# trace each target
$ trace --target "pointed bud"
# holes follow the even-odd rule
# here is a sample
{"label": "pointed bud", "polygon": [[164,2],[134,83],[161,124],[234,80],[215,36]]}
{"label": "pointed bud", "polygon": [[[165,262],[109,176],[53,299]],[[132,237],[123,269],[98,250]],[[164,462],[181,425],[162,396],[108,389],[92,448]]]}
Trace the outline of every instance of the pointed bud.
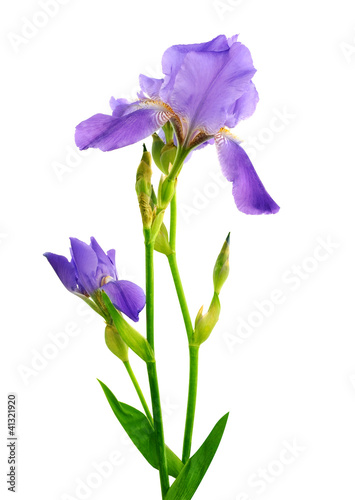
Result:
{"label": "pointed bud", "polygon": [[124,342],[114,326],[108,324],[105,329],[105,341],[107,346],[111,352],[124,362],[128,361],[128,345]]}
{"label": "pointed bud", "polygon": [[168,177],[163,175],[161,177],[158,189],[158,194],[157,205],[159,209],[166,209],[174,195],[177,181],[177,179],[171,179]]}
{"label": "pointed bud", "polygon": [[174,164],[177,148],[174,143],[173,140],[172,140],[165,144],[161,151],[160,159],[161,165],[161,169],[165,175],[168,175],[170,166],[170,164]]}
{"label": "pointed bud", "polygon": [[160,138],[158,134],[154,133],[152,136],[153,140],[152,147],[152,155],[155,163],[158,168],[164,173],[164,172],[161,165],[161,160],[160,158],[162,149],[165,145],[165,142]]}
{"label": "pointed bud", "polygon": [[143,146],[143,153],[142,158],[137,170],[136,179],[136,190],[144,228],[150,228],[152,223],[152,209],[150,205],[152,187],[151,184],[152,171],[151,166],[151,155],[146,149],[144,144]]}
{"label": "pointed bud", "polygon": [[159,252],[164,254],[167,256],[171,254],[172,250],[169,243],[168,232],[166,227],[164,223],[162,223],[159,232],[156,237],[155,242],[154,249]]}
{"label": "pointed bud", "polygon": [[214,289],[215,293],[219,294],[223,285],[225,282],[229,274],[229,264],[230,242],[230,233],[229,233],[224,243],[215,265],[213,273],[213,277]]}
{"label": "pointed bud", "polygon": [[195,329],[192,336],[190,340],[190,345],[200,345],[207,340],[213,330],[215,326],[218,321],[221,309],[219,299],[217,293],[215,293],[207,313],[203,315],[203,305],[200,309],[196,317],[195,324]]}

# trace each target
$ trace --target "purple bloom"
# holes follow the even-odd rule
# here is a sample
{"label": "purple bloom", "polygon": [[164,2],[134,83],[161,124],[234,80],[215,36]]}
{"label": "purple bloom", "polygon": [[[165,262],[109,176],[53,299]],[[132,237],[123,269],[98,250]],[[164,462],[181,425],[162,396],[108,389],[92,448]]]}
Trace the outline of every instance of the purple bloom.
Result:
{"label": "purple bloom", "polygon": [[86,300],[90,296],[101,309],[101,303],[97,301],[97,290],[104,290],[107,294],[115,307],[134,321],[138,321],[140,311],[145,307],[145,295],[143,290],[137,285],[129,281],[118,279],[115,261],[115,250],[109,250],[106,255],[95,239],[92,236],[90,245],[89,245],[75,238],[70,238],[71,245],[70,252],[72,258],[70,262],[66,257],[48,252],[44,254],[65,287],[71,292]]}
{"label": "purple bloom", "polygon": [[165,125],[169,120],[172,124],[179,147],[188,151],[208,144],[215,143],[222,170],[227,179],[233,183],[233,194],[238,210],[248,214],[276,213],[280,208],[268,194],[256,173],[249,158],[229,129],[235,127],[239,121],[252,115],[258,101],[258,94],[251,80],[256,72],[249,50],[237,40],[237,35],[230,38],[221,35],[206,43],[173,46],[166,50],[162,59],[162,70],[165,78],[155,79],[140,74],[141,91],[136,102],[130,103],[124,99],[111,99],[112,115],[98,114],[80,123],[76,129],[76,144],[81,149],[92,147],[107,151],[117,149],[140,141]]}

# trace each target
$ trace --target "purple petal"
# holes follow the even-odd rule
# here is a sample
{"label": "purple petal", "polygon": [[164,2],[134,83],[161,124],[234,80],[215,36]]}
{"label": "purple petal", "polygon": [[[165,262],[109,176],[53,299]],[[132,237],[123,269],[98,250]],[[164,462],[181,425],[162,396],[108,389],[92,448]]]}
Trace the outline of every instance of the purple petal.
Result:
{"label": "purple petal", "polygon": [[187,54],[192,51],[196,52],[217,51],[215,52],[227,50],[229,47],[228,41],[224,35],[220,35],[212,40],[204,43],[183,45],[175,45],[167,49],[163,55],[162,60],[162,69],[165,76],[160,95],[164,101],[167,100],[174,86],[176,76]]}
{"label": "purple petal", "polygon": [[117,275],[115,267],[107,254],[103,250],[97,242],[95,238],[91,236],[91,240],[90,247],[94,250],[96,254],[98,259],[98,263],[96,275],[96,282],[101,283],[102,278],[109,276],[117,280]]}
{"label": "purple petal", "polygon": [[256,172],[250,160],[245,152],[236,141],[219,133],[215,138],[219,160],[222,168],[222,172],[229,181],[233,183],[233,187],[232,192],[238,209],[242,212],[248,214],[273,214],[279,212],[279,207],[270,196],[265,189]]}
{"label": "purple petal", "polygon": [[118,99],[116,99],[113,97],[111,97],[110,102],[110,106],[112,110],[112,116],[113,116],[117,118],[123,115],[128,111],[129,111],[133,104],[126,99],[122,98]]}
{"label": "purple petal", "polygon": [[259,99],[258,93],[253,82],[250,82],[247,90],[230,108],[227,115],[226,126],[230,128],[234,128],[238,122],[247,118],[251,116],[254,112]]}
{"label": "purple petal", "polygon": [[139,81],[142,91],[148,96],[153,99],[159,99],[159,92],[164,80],[163,79],[159,79],[151,78],[142,74],[139,77]]}
{"label": "purple petal", "polygon": [[55,254],[48,252],[44,254],[50,264],[65,287],[71,292],[77,292],[77,285],[74,266],[72,262],[69,262],[65,256]]}
{"label": "purple petal", "polygon": [[255,72],[249,50],[240,43],[234,43],[230,49],[222,52],[191,52],[187,54],[175,80],[174,88],[168,97],[167,102],[177,114],[181,115],[188,120],[190,130],[202,129],[209,134],[216,134],[220,128],[224,126],[229,108],[240,97],[245,93]]}
{"label": "purple petal", "polygon": [[131,319],[136,322],[139,320],[139,313],[144,307],[146,302],[144,291],[137,285],[129,281],[123,280],[111,281],[104,285],[102,288],[107,294],[115,307],[126,315]]}
{"label": "purple petal", "polygon": [[87,244],[75,238],[70,238],[72,254],[74,259],[79,281],[87,292],[90,295],[101,286],[96,278],[96,274],[98,265],[98,257],[94,250]]}
{"label": "purple petal", "polygon": [[117,273],[115,259],[116,253],[115,249],[111,249],[107,251],[107,254],[109,258]]}
{"label": "purple petal", "polygon": [[82,150],[91,147],[100,149],[103,151],[109,151],[123,147],[137,142],[147,137],[163,125],[170,118],[167,112],[157,108],[154,109],[142,108],[126,115],[116,118],[112,116],[100,114],[95,115],[79,124],[76,128],[75,140],[78,147]]}

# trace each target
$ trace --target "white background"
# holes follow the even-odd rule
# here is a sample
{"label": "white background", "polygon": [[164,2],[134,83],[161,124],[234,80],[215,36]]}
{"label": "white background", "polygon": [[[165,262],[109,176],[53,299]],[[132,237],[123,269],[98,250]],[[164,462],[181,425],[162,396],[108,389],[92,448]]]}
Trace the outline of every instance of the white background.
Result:
{"label": "white background", "polygon": [[[88,241],[93,234],[105,250],[116,247],[119,276],[144,285],[143,245],[134,185],[142,144],[107,153],[94,150],[74,158],[74,125],[98,112],[109,113],[109,97],[134,97],[140,72],[159,78],[161,53],[172,44],[207,41],[221,33],[236,34],[250,49],[258,72],[254,79],[261,98],[255,115],[236,129],[269,192],[282,208],[275,216],[246,216],[236,210],[229,185],[221,184],[216,153],[212,147],[195,154],[179,178],[178,259],[193,319],[202,303],[208,306],[212,292],[212,267],[225,237],[231,230],[231,274],[221,294],[222,312],[220,321],[209,341],[201,348],[200,380],[193,450],[197,449],[222,414],[232,412],[219,451],[196,495],[196,500],[354,499],[355,433],[355,344],[353,310],[354,258],[353,220],[355,9],[352,2],[257,0],[123,2],[82,0],[60,1],[49,19],[41,2],[21,0],[1,3],[2,34],[1,151],[0,243],[1,279],[1,491],[6,492],[6,396],[10,390],[18,393],[18,500],[71,500],[85,497],[78,484],[91,483],[85,498],[105,500],[138,498],[159,499],[159,476],[128,443],[95,378],[103,380],[122,401],[139,406],[122,365],[105,347],[103,322],[65,290],[42,255],[45,250],[68,255],[68,236]],[[156,254],[156,344],[167,442],[179,454],[183,433],[188,368],[186,338],[165,256]],[[95,464],[112,459],[112,451],[122,457],[108,477],[95,476]],[[132,354],[132,363],[146,391],[147,385],[144,365]],[[67,346],[53,352],[53,337],[66,331]],[[283,303],[269,305],[276,288]],[[270,479],[255,481],[265,468]],[[293,443],[298,450],[292,455],[284,450]],[[34,21],[43,27],[29,27]]]}

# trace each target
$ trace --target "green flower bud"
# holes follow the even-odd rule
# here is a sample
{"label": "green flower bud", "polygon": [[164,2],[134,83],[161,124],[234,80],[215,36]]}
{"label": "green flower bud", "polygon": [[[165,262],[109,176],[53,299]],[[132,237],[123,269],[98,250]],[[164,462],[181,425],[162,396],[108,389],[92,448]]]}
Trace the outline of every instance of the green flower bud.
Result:
{"label": "green flower bud", "polygon": [[159,232],[156,237],[154,249],[159,252],[164,254],[167,256],[171,254],[172,250],[169,243],[168,232],[166,227],[164,223],[162,223]]}
{"label": "green flower bud", "polygon": [[151,184],[152,171],[151,164],[151,155],[146,149],[145,145],[143,145],[143,153],[142,158],[137,170],[136,179],[136,190],[144,228],[150,228],[151,226],[153,217],[151,205],[150,204],[152,187]]}
{"label": "green flower bud", "polygon": [[219,294],[223,285],[225,282],[229,274],[229,264],[230,242],[230,233],[229,233],[224,243],[215,265],[213,273],[213,277],[214,289],[215,293]]}
{"label": "green flower bud", "polygon": [[161,177],[158,189],[157,205],[159,209],[165,210],[168,206],[170,202],[174,195],[177,181],[177,179],[171,179],[166,176],[161,176]]}
{"label": "green flower bud", "polygon": [[174,143],[172,139],[171,141],[164,145],[164,146],[161,150],[160,160],[161,164],[161,169],[165,175],[169,175],[170,164],[173,164],[175,159],[177,148]]}
{"label": "green flower bud", "polygon": [[158,168],[163,172],[163,170],[161,164],[161,160],[160,158],[162,149],[165,145],[165,143],[155,132],[152,136],[153,140],[152,149],[152,155],[155,163]]}
{"label": "green flower bud", "polygon": [[114,326],[108,324],[105,329],[105,341],[107,346],[111,352],[124,362],[128,361],[128,345],[124,342]]}
{"label": "green flower bud", "polygon": [[191,339],[190,340],[190,345],[195,345],[199,346],[208,339],[215,326],[218,321],[221,309],[218,294],[215,292],[207,313],[203,315],[203,305],[200,309],[196,317],[195,324],[195,328]]}

